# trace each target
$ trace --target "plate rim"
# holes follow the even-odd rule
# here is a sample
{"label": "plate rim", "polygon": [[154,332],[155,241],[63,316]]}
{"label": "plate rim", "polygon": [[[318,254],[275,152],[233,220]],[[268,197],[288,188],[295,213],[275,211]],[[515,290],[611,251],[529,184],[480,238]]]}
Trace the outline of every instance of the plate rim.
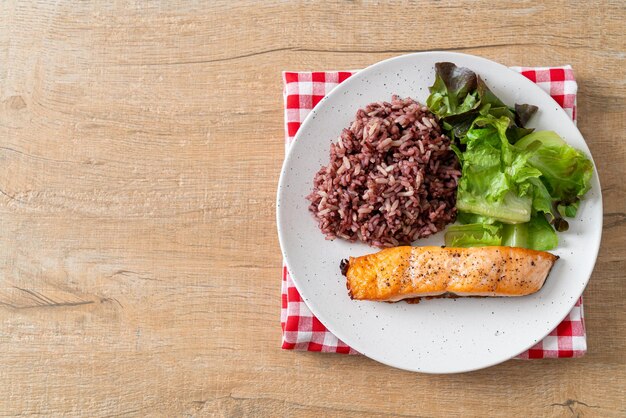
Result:
{"label": "plate rim", "polygon": [[[423,56],[439,54],[482,60],[494,64],[525,83],[537,92],[546,96],[556,107],[556,111],[562,113],[581,137],[588,151],[586,155],[593,163],[592,189],[597,185],[599,212],[604,213],[602,190],[596,164],[586,141],[576,124],[559,104],[546,92],[535,83],[525,77],[520,73],[500,63],[478,55],[450,51],[432,50],[398,55],[374,63],[354,73],[349,79],[362,72],[393,61],[403,59],[410,56]],[[330,332],[349,346],[372,360],[398,369],[427,374],[443,374],[464,373],[488,368],[512,359],[535,345],[537,341],[532,342],[525,348],[510,356],[505,356],[475,367],[471,367],[458,370],[449,370],[437,371],[411,368],[394,364],[378,358],[374,358],[354,348],[357,343],[350,337],[340,336],[332,326],[328,326],[329,321],[324,313],[307,303],[309,309],[326,328]],[[285,189],[286,169],[294,153],[294,146],[289,146],[283,161],[276,193],[276,223],[282,257],[296,288],[306,302],[307,300],[302,292],[298,279],[292,272],[284,241],[281,225],[281,195]],[[585,279],[579,295],[569,304],[564,316],[558,321],[557,325],[566,318],[582,295],[590,280],[596,265],[601,243],[603,228],[603,221],[595,231],[598,244],[594,252],[590,270]],[[337,85],[331,92],[324,96],[305,118],[293,139],[292,144],[296,142],[316,115],[315,108],[332,97],[339,94],[350,86],[344,82]],[[553,330],[548,330],[538,341],[542,340]],[[373,246],[372,251],[377,251]]]}

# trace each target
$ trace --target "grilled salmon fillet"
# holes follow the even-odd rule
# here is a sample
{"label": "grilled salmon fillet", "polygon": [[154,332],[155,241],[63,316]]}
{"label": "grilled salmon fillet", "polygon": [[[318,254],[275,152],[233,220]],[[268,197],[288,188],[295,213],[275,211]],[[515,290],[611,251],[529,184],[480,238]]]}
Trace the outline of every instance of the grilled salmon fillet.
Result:
{"label": "grilled salmon fillet", "polygon": [[531,294],[541,289],[553,265],[559,257],[550,253],[514,247],[487,247],[465,248],[400,246],[386,249],[376,253],[355,258],[351,257],[346,265],[345,259],[340,267],[347,278],[347,287],[351,298],[359,300],[397,301],[402,299],[450,294],[458,296],[522,296]]}

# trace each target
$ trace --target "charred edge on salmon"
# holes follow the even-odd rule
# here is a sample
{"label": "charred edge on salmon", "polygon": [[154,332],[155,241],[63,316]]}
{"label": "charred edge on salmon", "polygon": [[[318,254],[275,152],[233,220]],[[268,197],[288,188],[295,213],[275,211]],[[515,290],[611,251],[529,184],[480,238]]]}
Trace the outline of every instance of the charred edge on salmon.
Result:
{"label": "charred edge on salmon", "polygon": [[353,295],[350,285],[349,280],[346,280],[346,287],[348,291],[348,296],[349,294],[350,299],[354,299],[353,296]]}
{"label": "charred edge on salmon", "polygon": [[346,276],[346,287],[348,291],[348,294],[351,300],[354,299],[352,291],[349,280],[347,280],[347,274],[349,267],[349,260],[347,259],[342,259],[340,263],[340,269],[343,276]]}
{"label": "charred edge on salmon", "polygon": [[342,275],[346,277],[347,273],[349,266],[349,261],[346,259],[342,259],[340,263],[340,270]]}

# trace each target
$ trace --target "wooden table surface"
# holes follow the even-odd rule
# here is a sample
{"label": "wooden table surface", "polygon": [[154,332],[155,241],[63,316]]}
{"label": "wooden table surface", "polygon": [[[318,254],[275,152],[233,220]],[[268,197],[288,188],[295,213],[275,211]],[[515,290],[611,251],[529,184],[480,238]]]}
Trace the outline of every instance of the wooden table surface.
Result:
{"label": "wooden table surface", "polygon": [[[8,0],[0,3],[0,415],[85,416],[376,416],[626,416],[626,355],[626,161],[625,6],[623,2],[534,2],[405,2],[393,5],[370,1],[333,3],[216,1],[98,2]],[[354,69],[400,54],[435,49],[473,53],[510,65],[573,65],[579,84],[579,126],[598,164],[604,199],[604,234],[597,265],[585,294],[589,352],[584,358],[568,360],[512,361],[478,372],[443,376],[414,374],[390,368],[363,357],[280,351],[280,254],[275,225],[275,193],[283,155],[281,70]]]}

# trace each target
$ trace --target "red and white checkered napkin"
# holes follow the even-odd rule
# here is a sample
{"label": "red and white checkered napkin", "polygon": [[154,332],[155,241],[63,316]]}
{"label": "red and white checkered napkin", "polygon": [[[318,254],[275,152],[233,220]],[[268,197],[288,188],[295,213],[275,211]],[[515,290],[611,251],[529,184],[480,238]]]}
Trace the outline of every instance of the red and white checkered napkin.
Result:
{"label": "red and white checkered napkin", "polygon": [[[358,354],[355,350],[349,347],[332,334],[311,312],[300,296],[285,265],[282,270],[282,298],[281,323],[283,331],[282,348],[287,349]],[[288,148],[301,124],[314,106],[337,85],[351,76],[354,72],[287,72],[283,72],[284,91],[286,148]],[[515,358],[522,359],[581,357],[586,351],[586,336],[584,322],[582,296],[567,317],[546,337],[530,349]],[[572,119],[576,122],[576,100],[577,86],[572,69],[569,65],[562,67],[511,67],[537,84],[557,101]]]}

